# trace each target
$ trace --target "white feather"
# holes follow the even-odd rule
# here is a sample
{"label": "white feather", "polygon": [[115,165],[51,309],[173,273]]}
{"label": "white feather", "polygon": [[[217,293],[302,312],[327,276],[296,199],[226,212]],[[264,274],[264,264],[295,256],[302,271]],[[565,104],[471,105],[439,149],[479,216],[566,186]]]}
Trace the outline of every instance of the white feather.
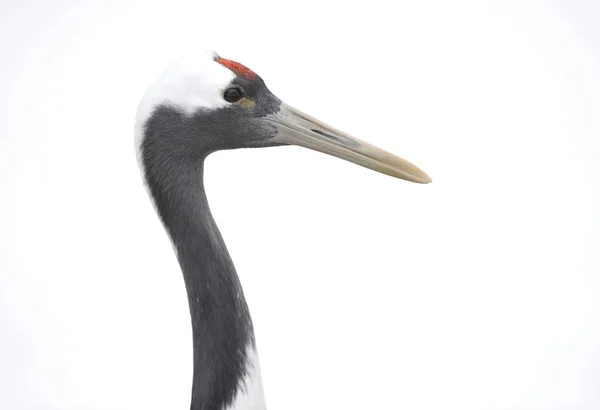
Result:
{"label": "white feather", "polygon": [[259,359],[256,351],[252,346],[248,346],[247,355],[247,374],[244,378],[242,383],[239,387],[235,398],[232,404],[226,410],[265,410],[266,408]]}

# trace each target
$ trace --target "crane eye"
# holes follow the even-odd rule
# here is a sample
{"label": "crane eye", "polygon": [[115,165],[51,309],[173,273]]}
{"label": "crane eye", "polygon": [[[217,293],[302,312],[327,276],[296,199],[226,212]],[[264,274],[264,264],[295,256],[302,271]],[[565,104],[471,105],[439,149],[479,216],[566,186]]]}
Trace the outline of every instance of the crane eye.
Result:
{"label": "crane eye", "polygon": [[240,87],[231,87],[227,89],[226,89],[223,95],[223,98],[228,102],[233,103],[238,101],[243,98],[244,94],[244,90]]}

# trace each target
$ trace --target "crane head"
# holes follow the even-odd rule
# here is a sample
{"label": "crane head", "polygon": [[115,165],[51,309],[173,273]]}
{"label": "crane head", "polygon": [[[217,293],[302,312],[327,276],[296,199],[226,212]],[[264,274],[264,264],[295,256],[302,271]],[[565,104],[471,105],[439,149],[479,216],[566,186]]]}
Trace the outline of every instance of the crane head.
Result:
{"label": "crane head", "polygon": [[261,77],[253,71],[240,63],[224,58],[213,52],[199,52],[172,65],[148,91],[140,103],[136,120],[136,138],[139,153],[143,156],[151,151],[162,152],[170,149],[172,159],[203,158],[210,153],[218,150],[248,147],[263,147],[285,145],[297,145],[328,154],[346,160],[387,175],[418,183],[428,183],[432,181],[426,173],[404,159],[340,131],[284,103],[269,91]]}

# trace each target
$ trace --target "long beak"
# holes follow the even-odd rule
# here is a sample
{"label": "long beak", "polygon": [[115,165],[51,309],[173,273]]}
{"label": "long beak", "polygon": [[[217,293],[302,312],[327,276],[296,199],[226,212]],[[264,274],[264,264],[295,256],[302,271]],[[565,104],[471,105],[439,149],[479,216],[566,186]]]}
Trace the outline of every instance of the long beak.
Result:
{"label": "long beak", "polygon": [[426,184],[432,181],[427,174],[409,162],[384,150],[353,137],[313,118],[308,115],[281,102],[281,109],[277,113],[268,115],[265,119],[274,124],[278,132],[274,138],[274,142],[301,146],[325,153],[351,162],[387,175],[414,182]]}

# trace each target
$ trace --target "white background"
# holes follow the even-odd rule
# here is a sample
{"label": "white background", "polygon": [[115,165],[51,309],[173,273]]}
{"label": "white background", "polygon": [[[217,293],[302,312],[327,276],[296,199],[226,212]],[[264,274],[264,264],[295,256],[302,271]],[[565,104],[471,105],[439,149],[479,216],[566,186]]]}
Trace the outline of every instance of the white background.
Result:
{"label": "white background", "polygon": [[430,174],[435,182],[426,186],[399,181],[312,151],[294,147],[220,152],[208,158],[206,176],[210,203],[241,277],[255,323],[269,409],[600,409],[600,166],[600,3],[593,1],[317,1],[1,1],[0,14],[0,409],[187,409],[191,382],[191,335],[183,281],[169,243],[141,184],[133,147],[133,124],[136,106],[145,89],[182,49],[213,49],[256,70],[282,100],[329,123],[408,159]]}

